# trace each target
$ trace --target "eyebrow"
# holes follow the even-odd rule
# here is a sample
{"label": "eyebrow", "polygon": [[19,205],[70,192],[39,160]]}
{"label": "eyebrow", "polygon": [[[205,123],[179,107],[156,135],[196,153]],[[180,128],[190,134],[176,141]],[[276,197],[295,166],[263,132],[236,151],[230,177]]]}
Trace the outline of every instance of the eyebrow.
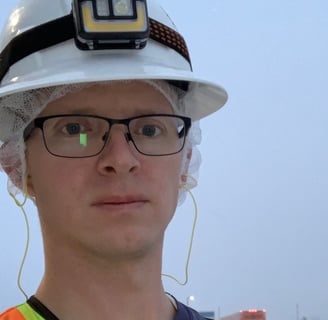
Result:
{"label": "eyebrow", "polygon": [[74,106],[74,107],[71,105],[65,105],[65,111],[60,107],[56,108],[50,112],[41,113],[38,117],[40,117],[52,115],[67,114],[85,114],[96,115],[94,112],[93,108],[91,106],[79,107]]}
{"label": "eyebrow", "polygon": [[88,105],[84,106],[75,106],[67,105],[66,108],[68,111],[66,110],[67,113],[78,114],[93,114],[95,110],[94,111],[94,107]]}

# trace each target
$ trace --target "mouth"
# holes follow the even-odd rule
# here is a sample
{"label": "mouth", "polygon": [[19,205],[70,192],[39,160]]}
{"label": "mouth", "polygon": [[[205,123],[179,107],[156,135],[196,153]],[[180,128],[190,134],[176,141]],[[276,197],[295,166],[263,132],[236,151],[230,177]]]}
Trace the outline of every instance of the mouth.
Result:
{"label": "mouth", "polygon": [[128,196],[124,197],[120,196],[118,197],[111,197],[107,199],[102,199],[95,201],[92,205],[93,207],[100,208],[108,210],[122,210],[129,209],[129,210],[141,208],[142,206],[148,202],[145,198],[137,196]]}

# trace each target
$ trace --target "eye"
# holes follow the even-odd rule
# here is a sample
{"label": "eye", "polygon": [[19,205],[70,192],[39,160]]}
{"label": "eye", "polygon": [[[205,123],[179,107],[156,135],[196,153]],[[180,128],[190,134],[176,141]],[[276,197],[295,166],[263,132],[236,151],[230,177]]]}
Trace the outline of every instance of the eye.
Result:
{"label": "eye", "polygon": [[167,134],[167,125],[165,122],[166,119],[164,119],[161,117],[152,117],[144,116],[146,117],[141,117],[134,120],[130,123],[130,128],[134,135],[136,135],[139,139],[144,138],[158,138]]}
{"label": "eye", "polygon": [[83,131],[83,125],[82,127],[80,123],[70,123],[66,124],[63,130],[70,135],[75,135],[85,131],[84,129]]}
{"label": "eye", "polygon": [[160,128],[159,128],[154,125],[145,125],[139,129],[139,134],[143,134],[141,135],[149,137],[154,137],[158,135],[162,132]]}

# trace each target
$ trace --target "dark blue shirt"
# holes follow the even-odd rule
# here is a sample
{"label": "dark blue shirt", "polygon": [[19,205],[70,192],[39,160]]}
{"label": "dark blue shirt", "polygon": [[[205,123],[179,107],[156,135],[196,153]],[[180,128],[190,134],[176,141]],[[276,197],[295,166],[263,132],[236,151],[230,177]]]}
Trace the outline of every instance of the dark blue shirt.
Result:
{"label": "dark blue shirt", "polygon": [[177,301],[177,309],[176,314],[174,320],[204,320],[205,318],[201,316],[198,312],[191,308]]}

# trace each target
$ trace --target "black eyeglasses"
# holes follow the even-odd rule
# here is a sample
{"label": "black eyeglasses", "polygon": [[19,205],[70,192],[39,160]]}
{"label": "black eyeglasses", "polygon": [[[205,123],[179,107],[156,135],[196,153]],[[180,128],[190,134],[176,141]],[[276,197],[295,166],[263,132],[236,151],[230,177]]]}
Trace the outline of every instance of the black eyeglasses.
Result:
{"label": "black eyeglasses", "polygon": [[37,118],[28,125],[24,132],[24,138],[26,141],[35,128],[39,128],[42,130],[44,143],[49,153],[58,157],[79,158],[90,157],[95,156],[102,152],[109,138],[111,127],[115,124],[122,124],[126,126],[128,130],[125,134],[127,141],[131,141],[137,150],[142,154],[152,156],[161,156],[174,154],[179,152],[183,149],[186,137],[191,126],[191,119],[183,116],[163,114],[152,114],[133,117],[125,119],[112,119],[94,115],[70,114],[64,114]]}

